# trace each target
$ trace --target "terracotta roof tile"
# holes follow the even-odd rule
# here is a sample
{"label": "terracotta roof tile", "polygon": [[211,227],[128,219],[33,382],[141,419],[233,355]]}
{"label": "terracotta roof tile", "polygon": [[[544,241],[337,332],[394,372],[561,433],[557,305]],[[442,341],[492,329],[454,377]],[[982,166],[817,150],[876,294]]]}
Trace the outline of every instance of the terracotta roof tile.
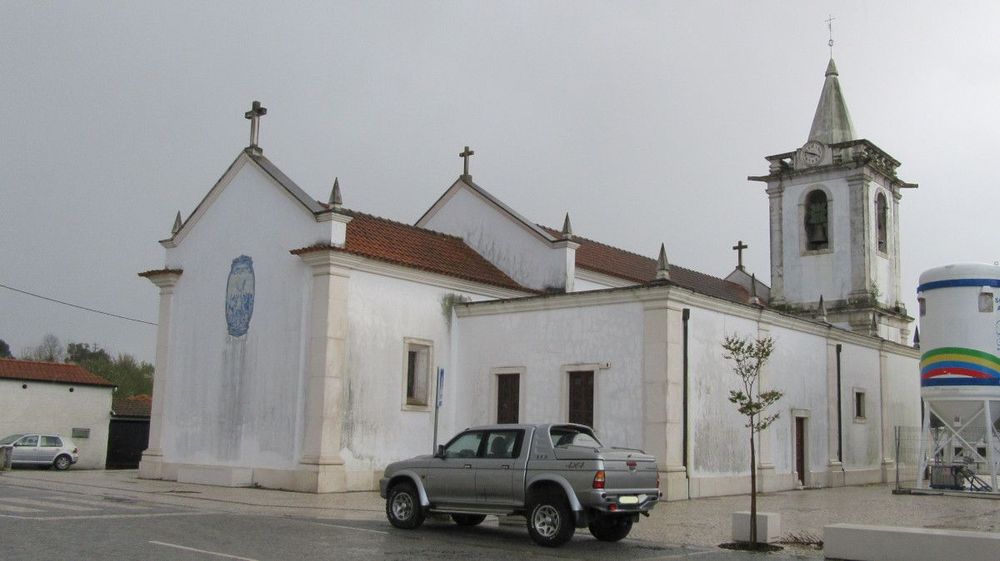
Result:
{"label": "terracotta roof tile", "polygon": [[324,249],[331,249],[467,280],[527,292],[534,292],[520,285],[471,248],[461,238],[342,208],[339,213],[350,215],[353,219],[348,223],[345,248],[318,246],[293,250],[294,255]]}
{"label": "terracotta roof tile", "polygon": [[151,406],[152,398],[144,394],[134,396],[113,398],[112,409],[116,417],[150,417],[151,413]]}
{"label": "terracotta roof tile", "polygon": [[[579,247],[576,251],[576,266],[581,268],[640,283],[647,283],[656,280],[656,260],[582,237],[573,235],[572,241],[578,243]],[[672,283],[699,293],[743,304],[748,303],[750,297],[748,292],[744,287],[726,280],[672,264],[668,267]],[[551,233],[560,235],[558,230],[545,227]]]}
{"label": "terracotta roof tile", "polygon": [[75,364],[7,359],[0,359],[0,379],[5,379],[48,382],[81,385],[89,385],[113,387],[112,383],[101,377],[91,373],[80,366]]}

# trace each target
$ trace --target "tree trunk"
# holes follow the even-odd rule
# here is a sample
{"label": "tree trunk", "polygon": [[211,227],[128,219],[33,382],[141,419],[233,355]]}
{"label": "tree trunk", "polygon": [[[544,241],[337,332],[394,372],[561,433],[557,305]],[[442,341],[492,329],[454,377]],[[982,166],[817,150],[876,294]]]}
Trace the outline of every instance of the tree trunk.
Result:
{"label": "tree trunk", "polygon": [[750,445],[750,463],[751,467],[750,471],[751,477],[751,497],[750,520],[750,542],[752,547],[756,550],[757,542],[757,520],[756,516],[757,512],[756,495],[756,471],[754,433],[753,427],[751,428]]}

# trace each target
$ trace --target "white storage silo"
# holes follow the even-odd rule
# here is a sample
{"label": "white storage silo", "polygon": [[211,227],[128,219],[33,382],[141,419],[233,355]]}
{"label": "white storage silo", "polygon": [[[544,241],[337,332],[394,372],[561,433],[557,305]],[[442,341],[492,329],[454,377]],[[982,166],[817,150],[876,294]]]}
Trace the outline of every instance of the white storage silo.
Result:
{"label": "white storage silo", "polygon": [[920,365],[921,393],[924,404],[924,434],[931,435],[931,449],[927,459],[937,473],[943,473],[942,467],[970,470],[989,477],[991,490],[996,490],[1000,449],[998,422],[1000,418],[1000,266],[972,263],[943,266],[925,271],[919,278],[918,295],[922,357]]}

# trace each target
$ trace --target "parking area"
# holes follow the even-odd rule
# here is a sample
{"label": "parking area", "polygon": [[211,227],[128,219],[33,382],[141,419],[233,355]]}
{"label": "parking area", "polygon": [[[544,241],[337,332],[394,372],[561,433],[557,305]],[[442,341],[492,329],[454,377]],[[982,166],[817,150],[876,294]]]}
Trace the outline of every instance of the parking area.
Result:
{"label": "parking area", "polygon": [[[249,488],[230,488],[137,479],[136,471],[98,471],[72,470],[61,472],[24,469],[0,474],[0,485],[9,488],[20,501],[6,503],[17,509],[47,509],[47,513],[0,511],[0,516],[54,516],[58,509],[30,503],[36,490],[71,492],[74,500],[54,500],[78,508],[102,508],[100,514],[134,517],[141,514],[180,517],[191,511],[308,519],[332,525],[362,526],[374,532],[391,530],[385,521],[383,503],[376,492],[318,495]],[[781,514],[782,534],[792,541],[806,542],[821,539],[823,526],[839,522],[1000,532],[1000,500],[946,496],[894,495],[888,485],[768,493],[759,497],[759,510]],[[744,495],[661,503],[649,518],[642,518],[629,537],[649,548],[691,548],[686,552],[703,554],[730,539],[730,513],[749,509],[749,497]],[[474,536],[486,532],[517,544],[528,539],[522,527],[505,527],[491,521]],[[823,552],[806,546],[789,545],[787,553],[805,557],[821,557]],[[448,524],[428,524],[428,536],[465,531]],[[65,511],[58,516],[89,516],[95,512]],[[576,540],[591,540],[584,529]],[[657,551],[653,557],[662,557],[667,551]],[[137,504],[145,509],[126,508]]]}

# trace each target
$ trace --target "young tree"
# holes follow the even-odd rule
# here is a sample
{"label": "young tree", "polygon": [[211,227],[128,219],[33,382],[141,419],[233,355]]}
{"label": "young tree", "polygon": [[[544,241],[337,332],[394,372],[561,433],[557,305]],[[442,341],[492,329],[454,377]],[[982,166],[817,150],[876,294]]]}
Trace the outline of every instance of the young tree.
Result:
{"label": "young tree", "polygon": [[30,347],[23,352],[24,358],[31,360],[57,362],[61,362],[65,356],[65,349],[59,339],[53,334],[49,333],[44,336],[40,345],[36,347]]}
{"label": "young tree", "polygon": [[728,335],[723,339],[724,358],[734,361],[733,370],[740,380],[740,388],[730,391],[729,400],[736,405],[739,412],[749,419],[745,426],[750,429],[750,468],[751,490],[750,529],[750,541],[752,549],[757,547],[757,507],[756,456],[755,441],[756,435],[767,428],[779,417],[778,413],[766,417],[763,412],[782,397],[783,393],[777,390],[761,391],[760,384],[760,372],[773,352],[774,344],[770,337],[758,338],[753,340],[735,335]]}

